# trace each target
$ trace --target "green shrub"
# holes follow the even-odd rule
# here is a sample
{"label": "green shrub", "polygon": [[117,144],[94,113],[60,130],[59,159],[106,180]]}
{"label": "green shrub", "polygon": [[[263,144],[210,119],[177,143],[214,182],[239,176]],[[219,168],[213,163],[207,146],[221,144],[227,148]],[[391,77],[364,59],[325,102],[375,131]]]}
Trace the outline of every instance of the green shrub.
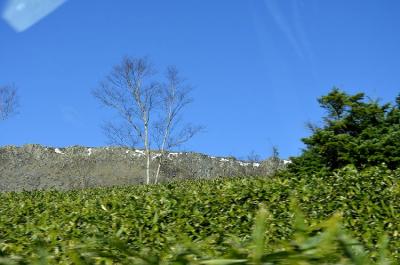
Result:
{"label": "green shrub", "polygon": [[348,165],[354,165],[356,168],[361,169],[371,166],[378,166],[384,163],[391,169],[395,169],[400,167],[400,95],[396,100],[396,104],[381,104],[377,101],[365,100],[366,96],[362,93],[358,93],[354,95],[349,95],[335,87],[330,93],[318,99],[319,104],[326,112],[326,116],[323,117],[323,126],[310,125],[312,135],[302,140],[307,147],[299,157],[292,158],[293,163],[289,167],[290,171],[297,174],[312,174],[320,172],[324,174],[341,168]]}
{"label": "green shrub", "polygon": [[[312,229],[303,236],[314,240],[327,229],[319,223],[338,213],[342,215],[341,223],[349,235],[365,246],[365,254],[369,259],[378,261],[380,254],[379,243],[383,235],[387,235],[389,256],[396,261],[400,262],[400,203],[399,170],[394,171],[383,167],[374,167],[359,171],[353,167],[348,167],[328,176],[311,175],[302,177],[287,173],[283,176],[271,179],[251,178],[220,179],[205,181],[185,181],[159,185],[98,189],[64,192],[52,191],[42,192],[6,193],[0,194],[0,263],[7,259],[22,264],[40,262],[41,258],[51,264],[71,264],[86,263],[109,264],[114,263],[129,264],[133,262],[130,257],[142,256],[155,264],[181,258],[195,263],[201,260],[209,260],[215,257],[249,259],[253,250],[249,245],[257,211],[262,204],[268,209],[268,216],[264,228],[268,239],[261,253],[281,253],[282,249],[286,251],[298,251],[296,246],[304,243],[295,232],[297,226],[291,199],[295,197],[299,209],[304,213],[304,225]],[[334,252],[345,250],[340,244],[342,235],[338,231],[331,241]],[[336,264],[328,260],[324,264]],[[309,264],[305,263],[285,263],[281,264]],[[259,237],[257,242],[263,242]]]}

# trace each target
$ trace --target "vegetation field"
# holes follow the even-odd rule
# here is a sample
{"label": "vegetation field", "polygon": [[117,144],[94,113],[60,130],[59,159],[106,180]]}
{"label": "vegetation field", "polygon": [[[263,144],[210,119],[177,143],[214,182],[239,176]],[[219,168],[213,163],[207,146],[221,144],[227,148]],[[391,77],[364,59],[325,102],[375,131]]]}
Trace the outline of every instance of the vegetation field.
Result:
{"label": "vegetation field", "polygon": [[400,201],[399,170],[390,170],[384,167],[375,167],[359,171],[350,166],[329,175],[313,175],[302,178],[287,173],[269,179],[261,178],[241,178],[200,181],[183,181],[166,184],[63,192],[45,191],[0,194],[0,264],[193,264],[400,264]]}

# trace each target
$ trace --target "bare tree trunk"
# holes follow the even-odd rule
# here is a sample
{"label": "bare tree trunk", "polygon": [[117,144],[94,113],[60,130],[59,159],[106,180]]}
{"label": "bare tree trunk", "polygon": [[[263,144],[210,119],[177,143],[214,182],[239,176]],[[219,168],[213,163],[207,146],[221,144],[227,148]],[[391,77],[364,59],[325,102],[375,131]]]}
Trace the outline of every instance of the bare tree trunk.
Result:
{"label": "bare tree trunk", "polygon": [[148,126],[148,125],[146,122],[144,127],[145,133],[145,143],[146,161],[146,184],[150,184],[150,162],[151,156],[149,144]]}
{"label": "bare tree trunk", "polygon": [[165,132],[163,139],[162,146],[161,145],[160,155],[158,163],[157,170],[155,177],[154,184],[157,184],[158,182],[160,171],[164,156],[165,151],[165,147],[169,132],[169,130],[168,128]]}
{"label": "bare tree trunk", "polygon": [[160,171],[164,156],[166,143],[169,136],[171,120],[171,107],[169,108],[168,117],[168,123],[164,132],[162,143],[160,151],[160,155],[158,163],[157,170],[155,177],[154,184],[157,184],[158,182],[159,175]]}
{"label": "bare tree trunk", "polygon": [[150,152],[151,151],[147,150],[147,155],[146,170],[146,184],[150,184]]}
{"label": "bare tree trunk", "polygon": [[158,182],[158,179],[161,167],[162,162],[160,161],[158,164],[158,165],[155,178],[154,183],[155,184],[159,183]]}

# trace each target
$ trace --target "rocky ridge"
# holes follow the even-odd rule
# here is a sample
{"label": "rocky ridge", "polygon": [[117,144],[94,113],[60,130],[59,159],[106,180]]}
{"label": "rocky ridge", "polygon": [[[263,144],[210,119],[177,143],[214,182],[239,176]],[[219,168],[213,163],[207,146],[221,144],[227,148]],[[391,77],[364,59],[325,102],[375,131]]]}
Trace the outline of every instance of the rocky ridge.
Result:
{"label": "rocky ridge", "polygon": [[[145,174],[145,155],[143,150],[122,148],[123,147],[98,147],[94,148],[78,146],[63,148],[57,148],[30,144],[19,147],[7,146],[0,148],[0,191],[15,191],[45,189],[54,189],[65,190],[92,187],[100,187],[130,185],[143,183]],[[270,175],[280,167],[284,166],[285,161],[272,159],[261,162],[240,161],[232,157],[213,157],[197,153],[179,152],[168,152],[162,165],[160,180],[164,182],[176,179],[198,179],[220,177]],[[160,153],[153,152],[152,160],[159,159]]]}

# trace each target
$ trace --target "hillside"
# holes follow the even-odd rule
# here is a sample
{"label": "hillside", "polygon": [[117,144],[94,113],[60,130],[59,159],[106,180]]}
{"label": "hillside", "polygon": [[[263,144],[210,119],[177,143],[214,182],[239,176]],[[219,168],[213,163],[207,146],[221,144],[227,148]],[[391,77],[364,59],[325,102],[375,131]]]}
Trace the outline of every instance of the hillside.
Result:
{"label": "hillside", "polygon": [[[66,148],[55,148],[36,145],[25,145],[21,147],[8,146],[0,148],[0,191],[15,191],[56,188],[61,190],[92,187],[118,186],[143,183],[145,174],[145,167],[144,154],[142,150],[135,150],[118,147],[108,147],[92,148],[77,146]],[[278,167],[282,167],[285,161],[275,161],[267,160],[261,163],[254,163],[238,160],[234,158],[212,157],[197,153],[168,153],[167,158],[161,169],[161,182],[176,179],[208,179],[220,176],[230,177],[235,176],[250,176],[269,175]],[[153,156],[153,160],[158,158],[156,151]]]}

